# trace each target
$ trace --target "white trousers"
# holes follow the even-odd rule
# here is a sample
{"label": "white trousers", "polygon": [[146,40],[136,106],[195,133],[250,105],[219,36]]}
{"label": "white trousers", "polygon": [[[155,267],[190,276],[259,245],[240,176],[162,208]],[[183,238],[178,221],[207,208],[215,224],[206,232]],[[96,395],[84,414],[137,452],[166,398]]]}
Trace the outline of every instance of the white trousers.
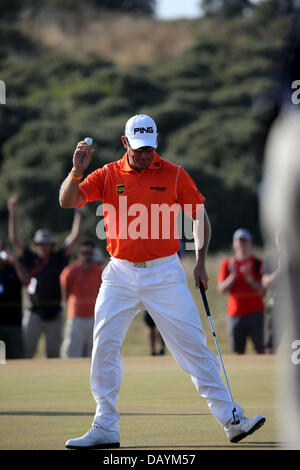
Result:
{"label": "white trousers", "polygon": [[[116,408],[120,390],[123,368],[121,348],[127,331],[135,315],[142,310],[147,310],[155,322],[169,350],[181,368],[191,375],[193,383],[201,396],[205,398],[210,409],[217,420],[223,425],[232,420],[232,406],[227,389],[222,380],[218,358],[206,347],[206,340],[197,309],[187,285],[185,273],[176,255],[171,261],[145,268],[139,268],[119,259],[112,258],[102,274],[102,283],[95,306],[95,318],[91,373],[91,389],[97,405],[94,422],[106,429],[117,431],[120,416]],[[236,404],[237,413],[242,414],[244,410]]]}

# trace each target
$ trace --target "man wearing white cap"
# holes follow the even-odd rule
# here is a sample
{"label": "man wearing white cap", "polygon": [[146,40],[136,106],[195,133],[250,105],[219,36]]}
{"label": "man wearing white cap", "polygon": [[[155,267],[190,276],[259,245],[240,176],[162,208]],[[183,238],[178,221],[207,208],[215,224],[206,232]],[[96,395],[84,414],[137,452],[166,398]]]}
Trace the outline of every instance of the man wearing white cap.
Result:
{"label": "man wearing white cap", "polygon": [[[79,142],[73,156],[73,168],[61,186],[60,203],[63,208],[79,207],[90,201],[103,200],[107,232],[107,250],[111,255],[111,259],[103,272],[101,286],[95,307],[94,341],[91,370],[91,389],[97,405],[92,427],[84,436],[67,441],[66,447],[75,449],[113,447],[119,447],[119,414],[116,408],[122,377],[122,362],[121,349],[127,330],[136,314],[142,310],[147,310],[155,322],[169,350],[181,367],[192,376],[193,382],[199,394],[205,398],[212,413],[225,430],[230,441],[236,442],[250,434],[264,423],[265,417],[259,416],[249,419],[242,416],[244,410],[236,403],[236,409],[239,417],[236,423],[232,424],[232,406],[228,392],[222,380],[218,361],[208,348],[197,309],[187,285],[186,276],[178,259],[179,239],[177,232],[177,215],[180,206],[193,220],[196,253],[195,282],[197,287],[202,283],[207,290],[206,254],[210,237],[210,226],[203,204],[205,199],[198,190],[195,183],[183,168],[160,157],[156,151],[158,140],[156,125],[152,118],[146,115],[136,115],[127,122],[122,142],[126,150],[123,158],[96,170],[80,182],[93,154],[84,142]],[[166,211],[158,214],[158,209]]]}
{"label": "man wearing white cap", "polygon": [[253,342],[256,353],[264,353],[264,312],[262,278],[262,261],[252,254],[252,237],[250,233],[247,229],[240,228],[233,233],[233,245],[234,255],[224,260],[221,264],[218,279],[218,287],[221,294],[229,293],[227,309],[228,319],[228,325],[231,349],[234,353],[243,354],[245,351],[247,338],[250,337]]}

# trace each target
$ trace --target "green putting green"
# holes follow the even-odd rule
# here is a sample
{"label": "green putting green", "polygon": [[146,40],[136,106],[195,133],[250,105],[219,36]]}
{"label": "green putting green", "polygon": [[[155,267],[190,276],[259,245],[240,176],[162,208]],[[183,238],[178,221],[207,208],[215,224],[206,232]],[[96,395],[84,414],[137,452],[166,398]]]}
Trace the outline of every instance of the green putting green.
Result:
{"label": "green putting green", "polygon": [[[180,369],[170,355],[163,357],[125,357],[123,381],[118,406],[121,415],[120,426],[121,449],[200,449],[277,449],[275,374],[276,360],[274,356],[223,356],[234,399],[244,407],[246,416],[261,414],[266,416],[267,422],[259,431],[238,444],[229,443],[223,429],[211,414],[204,399],[198,395],[188,375]],[[0,450],[44,450],[49,449],[62,450],[66,440],[84,434],[89,428],[92,422],[95,406],[89,384],[90,359],[36,359],[32,360],[10,361],[0,367],[1,380],[0,385],[0,415],[1,429]]]}

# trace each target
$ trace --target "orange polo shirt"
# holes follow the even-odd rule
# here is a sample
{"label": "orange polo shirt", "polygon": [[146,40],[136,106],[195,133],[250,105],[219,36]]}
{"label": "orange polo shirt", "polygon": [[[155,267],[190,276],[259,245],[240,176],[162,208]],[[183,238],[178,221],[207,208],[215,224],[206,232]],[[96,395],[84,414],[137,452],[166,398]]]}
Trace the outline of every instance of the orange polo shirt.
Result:
{"label": "orange polo shirt", "polygon": [[202,209],[205,199],[198,190],[193,180],[182,167],[177,165],[162,158],[156,153],[149,167],[140,172],[138,172],[131,168],[128,162],[126,153],[121,160],[110,163],[88,175],[79,186],[79,190],[83,198],[83,203],[79,207],[90,201],[103,200],[103,206],[107,239],[107,250],[112,256],[134,262],[146,261],[175,254],[179,249],[179,240],[177,230],[177,217],[180,206],[188,216],[193,216]]}
{"label": "orange polo shirt", "polygon": [[103,269],[96,263],[94,263],[91,269],[87,270],[83,268],[79,260],[64,268],[60,276],[60,284],[65,287],[67,292],[67,314],[68,318],[85,318],[94,316],[94,307],[101,283],[101,277]]}

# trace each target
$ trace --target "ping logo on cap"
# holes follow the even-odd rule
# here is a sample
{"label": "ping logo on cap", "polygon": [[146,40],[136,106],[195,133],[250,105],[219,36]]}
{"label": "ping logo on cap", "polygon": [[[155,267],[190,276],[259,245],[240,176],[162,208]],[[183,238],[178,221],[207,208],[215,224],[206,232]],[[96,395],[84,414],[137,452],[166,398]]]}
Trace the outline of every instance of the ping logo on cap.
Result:
{"label": "ping logo on cap", "polygon": [[148,126],[148,127],[145,128],[145,127],[134,128],[134,135],[139,132],[139,133],[143,134],[144,133],[154,133],[153,127],[152,126]]}
{"label": "ping logo on cap", "polygon": [[157,148],[158,144],[157,135],[157,129],[155,121],[151,117],[147,115],[135,115],[128,120],[125,127],[125,135],[129,142],[130,147],[135,150],[141,147],[148,146],[155,148]]}

